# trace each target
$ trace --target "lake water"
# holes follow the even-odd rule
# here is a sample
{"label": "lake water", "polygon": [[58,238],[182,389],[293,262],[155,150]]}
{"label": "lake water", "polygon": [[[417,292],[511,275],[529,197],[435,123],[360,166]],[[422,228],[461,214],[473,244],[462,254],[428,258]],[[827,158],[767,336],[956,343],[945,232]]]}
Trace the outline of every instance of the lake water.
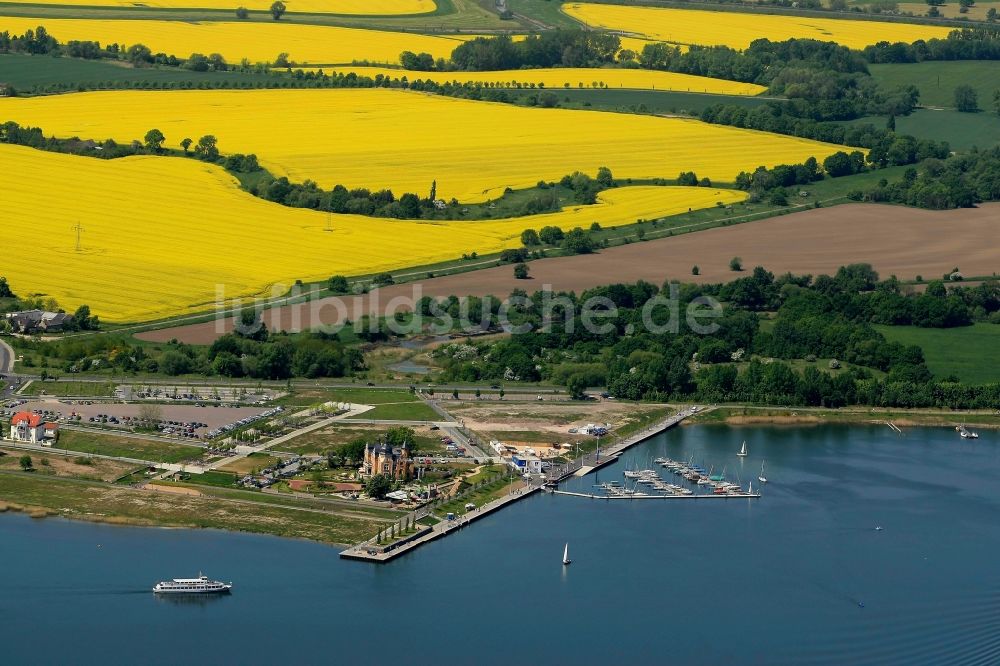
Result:
{"label": "lake water", "polygon": [[[588,492],[596,481],[622,479],[621,472],[663,455],[726,468],[729,478],[755,479],[766,457],[769,482],[761,499],[608,502],[549,495],[532,497],[386,566],[340,561],[335,548],[311,543],[224,532],[125,528],[9,514],[0,516],[0,545],[5,571],[0,580],[0,619],[5,663],[228,663],[257,661],[303,663],[618,664],[636,661],[751,664],[894,664],[997,663],[1000,659],[1000,512],[1000,435],[986,431],[972,443],[948,429],[908,429],[903,437],[884,427],[759,427],[698,426],[675,429],[627,452],[622,461],[594,476],[573,480],[566,488]],[[148,590],[157,579],[195,575],[198,571],[236,583],[232,595],[191,604],[157,598]],[[566,541],[574,564],[564,570],[559,561]],[[734,454],[745,438],[751,455],[741,462]]]}

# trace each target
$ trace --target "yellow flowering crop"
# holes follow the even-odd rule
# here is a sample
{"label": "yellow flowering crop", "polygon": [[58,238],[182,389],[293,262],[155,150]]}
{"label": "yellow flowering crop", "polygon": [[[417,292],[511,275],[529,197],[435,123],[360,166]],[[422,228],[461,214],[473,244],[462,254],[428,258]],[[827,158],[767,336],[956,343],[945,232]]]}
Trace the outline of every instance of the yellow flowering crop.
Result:
{"label": "yellow flowering crop", "polygon": [[[434,12],[436,8],[434,0],[284,0],[288,12],[386,16],[421,14]],[[250,10],[264,11],[270,7],[272,0],[168,0],[144,0],[141,4],[128,0],[19,0],[25,4],[68,5],[80,5],[106,7],[184,8],[233,10],[240,4]]]}
{"label": "yellow flowering crop", "polygon": [[498,83],[513,87],[513,83],[528,84],[543,84],[546,89],[560,90],[567,86],[574,89],[599,87],[667,91],[675,91],[735,95],[757,95],[766,91],[766,87],[753,84],[668,72],[639,69],[595,68],[563,68],[476,72],[418,72],[387,68],[346,66],[328,68],[318,68],[328,74],[356,72],[359,76],[375,77],[380,74],[390,78],[400,78],[405,76],[410,80],[430,80],[441,83],[453,82]]}
{"label": "yellow flowering crop", "polygon": [[446,59],[457,46],[476,35],[428,35],[328,26],[295,24],[286,22],[213,22],[195,23],[179,21],[27,18],[0,16],[0,30],[18,34],[41,25],[59,41],[88,40],[129,45],[141,43],[153,50],[186,59],[192,53],[220,53],[230,62],[238,63],[243,57],[255,62],[271,62],[281,53],[288,53],[291,60],[301,64],[347,64],[362,60],[373,62],[396,64],[402,51],[425,52]]}
{"label": "yellow flowering crop", "polygon": [[[7,252],[2,271],[19,294],[38,293],[53,297],[68,310],[85,303],[104,319],[117,322],[145,320],[212,308],[219,284],[224,286],[226,298],[271,293],[271,285],[289,285],[296,279],[321,280],[335,274],[361,275],[448,260],[470,252],[489,253],[520,245],[520,232],[527,228],[588,226],[595,221],[606,227],[742,200],[745,193],[714,188],[636,186],[603,192],[597,205],[572,207],[558,213],[494,221],[466,222],[431,222],[392,220],[350,215],[331,215],[269,203],[240,190],[235,180],[218,167],[190,159],[148,156],[108,160],[45,152],[19,146],[0,144],[0,160],[9,176],[0,180],[0,201],[4,201],[4,231],[9,237],[44,246],[44,262],[36,252]],[[76,224],[83,226],[81,251],[76,251]]]}
{"label": "yellow flowering crop", "polygon": [[618,178],[674,178],[684,170],[717,181],[730,183],[740,171],[783,163],[798,163],[812,155],[821,160],[843,147],[799,138],[705,123],[695,120],[579,110],[528,108],[391,89],[291,89],[279,90],[104,91],[28,98],[0,98],[0,119],[39,126],[49,135],[126,142],[142,138],[150,128],[160,129],[170,147],[176,147],[184,137],[217,136],[219,149],[224,153],[255,153],[265,168],[299,182],[310,179],[328,188],[336,184],[426,194],[435,179],[439,197],[475,203],[499,195],[505,187],[523,188],[579,170],[593,175],[600,166],[608,166]]}
{"label": "yellow flowering crop", "polygon": [[880,41],[911,42],[919,39],[944,38],[953,28],[894,22],[869,21],[748,13],[641,7],[584,3],[566,3],[561,7],[568,15],[591,26],[625,32],[655,40],[680,44],[724,45],[739,49],[746,48],[753,40],[763,38],[779,41],[795,38],[807,38],[834,42],[857,50]]}

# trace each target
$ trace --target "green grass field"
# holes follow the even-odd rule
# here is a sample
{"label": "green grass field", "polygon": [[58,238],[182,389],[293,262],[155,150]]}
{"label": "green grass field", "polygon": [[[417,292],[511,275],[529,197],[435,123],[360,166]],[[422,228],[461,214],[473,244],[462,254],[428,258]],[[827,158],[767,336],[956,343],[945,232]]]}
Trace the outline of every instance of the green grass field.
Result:
{"label": "green grass field", "polygon": [[[292,9],[282,17],[281,22],[320,25],[338,25],[376,29],[430,32],[455,32],[465,30],[519,30],[524,27],[520,21],[503,21],[493,9],[493,0],[435,0],[438,7],[436,12],[418,15],[367,16],[308,13],[295,13]],[[174,20],[190,22],[234,21],[236,4],[230,9],[178,9],[144,6],[99,7],[86,5],[86,0],[81,0],[80,6],[64,5],[51,5],[3,4],[3,15],[37,17],[42,23],[45,17],[58,18]],[[271,23],[273,19],[268,11],[251,11],[245,21]]]}
{"label": "green grass field", "polygon": [[109,82],[146,82],[146,87],[168,85],[172,83],[193,82],[194,84],[227,81],[230,85],[253,84],[273,81],[281,74],[262,74],[235,72],[194,72],[177,68],[158,67],[134,68],[116,62],[84,60],[73,58],[42,55],[2,54],[0,58],[0,81],[11,84],[21,93],[53,86],[95,86]]}
{"label": "green grass field", "polygon": [[546,91],[558,95],[560,107],[628,112],[643,111],[653,113],[700,113],[705,107],[720,104],[754,107],[767,103],[768,99],[756,97],[665,91],[553,88]]}
{"label": "green grass field", "polygon": [[85,432],[75,430],[61,429],[58,442],[53,448],[63,449],[88,453],[172,463],[190,460],[200,456],[202,452],[202,448],[181,444],[177,444],[109,434]]}
{"label": "green grass field", "polygon": [[383,420],[428,421],[438,421],[444,418],[423,402],[402,402],[391,404],[382,404],[377,406],[372,410],[364,413],[359,417],[364,419]]}
{"label": "green grass field", "polygon": [[[919,109],[907,116],[896,117],[896,132],[922,138],[948,142],[952,150],[965,151],[974,147],[987,148],[1000,142],[1000,116],[990,112],[964,113],[949,109]],[[853,121],[849,124],[869,123],[882,128],[887,120],[883,117],[866,117]]]}
{"label": "green grass field", "polygon": [[21,394],[27,396],[35,396],[43,394],[59,396],[104,397],[109,397],[113,395],[115,388],[115,384],[107,382],[61,381],[42,381],[36,380],[23,389]]}
{"label": "green grass field", "polygon": [[914,85],[920,90],[920,105],[948,108],[954,108],[954,88],[960,85],[970,85],[978,91],[980,109],[992,110],[992,98],[994,91],[1000,90],[1000,69],[994,61],[929,61],[920,63],[894,64],[876,64],[869,67],[872,76],[881,84],[887,87]]}
{"label": "green grass field", "polygon": [[905,326],[880,326],[876,327],[888,340],[908,344],[918,345],[922,348],[929,368],[940,379],[954,374],[963,382],[974,384],[1000,382],[1000,325],[984,323],[978,323],[971,326],[947,329],[922,328]]}

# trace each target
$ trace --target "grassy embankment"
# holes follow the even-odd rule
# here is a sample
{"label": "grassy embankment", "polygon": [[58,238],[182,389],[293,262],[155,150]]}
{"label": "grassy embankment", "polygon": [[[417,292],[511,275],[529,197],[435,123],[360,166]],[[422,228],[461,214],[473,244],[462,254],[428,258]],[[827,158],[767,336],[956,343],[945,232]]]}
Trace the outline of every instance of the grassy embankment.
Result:
{"label": "grassy embankment", "polygon": [[113,395],[116,385],[110,382],[62,381],[47,381],[35,380],[21,391],[20,395],[27,396],[51,395],[56,396],[91,397],[109,397]]}
{"label": "grassy embankment", "polygon": [[39,475],[3,472],[0,476],[0,510],[24,510],[35,516],[57,515],[69,518],[118,524],[223,529],[308,539],[335,544],[351,544],[370,538],[384,523],[379,515],[363,516],[337,514],[318,510],[269,505],[265,502],[222,501],[218,498],[140,490],[83,481],[63,480]]}
{"label": "grassy embankment", "polygon": [[988,412],[969,413],[965,412],[956,413],[945,410],[917,409],[876,409],[865,407],[853,407],[837,409],[791,407],[739,406],[721,406],[713,410],[705,412],[685,421],[685,425],[709,424],[752,425],[758,424],[803,425],[834,423],[847,424],[869,424],[890,421],[899,426],[938,426],[951,427],[962,424],[992,427],[1000,427],[1000,415]]}

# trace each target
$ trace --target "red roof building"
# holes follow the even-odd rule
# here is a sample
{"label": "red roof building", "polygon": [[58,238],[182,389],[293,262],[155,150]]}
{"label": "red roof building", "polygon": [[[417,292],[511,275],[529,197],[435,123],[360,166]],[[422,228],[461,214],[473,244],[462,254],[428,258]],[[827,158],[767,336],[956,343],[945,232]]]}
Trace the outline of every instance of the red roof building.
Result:
{"label": "red roof building", "polygon": [[44,422],[41,415],[28,412],[20,412],[11,417],[11,427],[10,436],[12,440],[31,443],[40,443],[45,440],[47,429],[50,433],[54,434],[58,426],[55,424],[48,424]]}

